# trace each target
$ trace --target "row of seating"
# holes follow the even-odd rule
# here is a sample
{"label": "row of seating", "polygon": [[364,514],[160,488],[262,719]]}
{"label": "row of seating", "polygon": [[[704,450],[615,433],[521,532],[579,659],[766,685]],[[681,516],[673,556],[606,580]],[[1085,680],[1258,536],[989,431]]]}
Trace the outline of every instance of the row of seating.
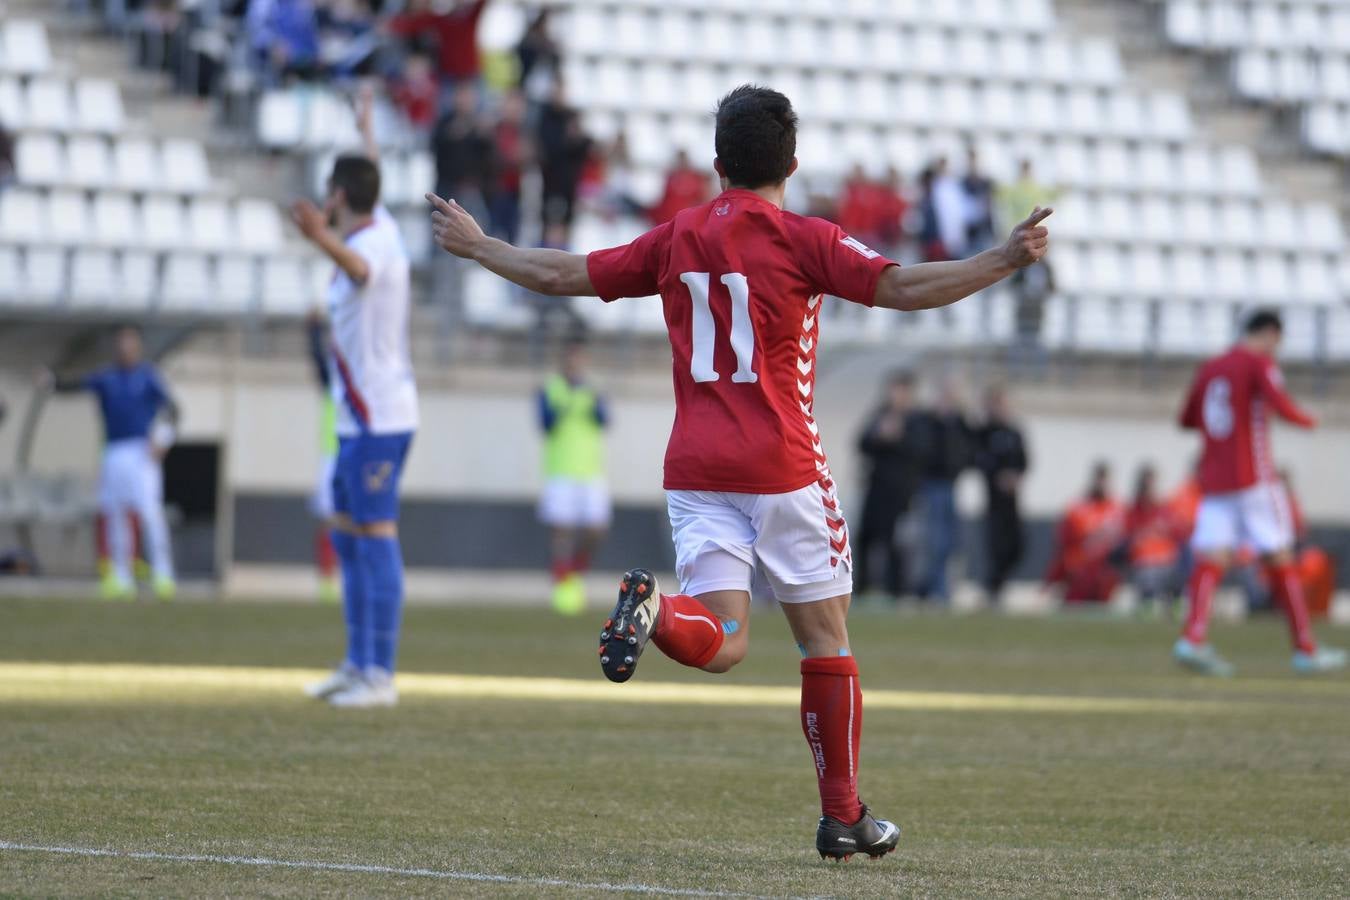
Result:
{"label": "row of seating", "polygon": [[280,251],[286,243],[282,220],[276,205],[260,199],[195,198],[185,202],[171,195],[150,194],[138,203],[130,194],[107,191],[96,192],[90,200],[84,192],[66,189],[46,193],[23,189],[12,189],[0,193],[0,243],[17,243],[167,249],[184,248],[227,252],[268,253]]}
{"label": "row of seating", "polygon": [[1056,243],[1050,258],[1057,289],[1071,294],[1080,293],[1116,297],[1227,299],[1299,305],[1339,304],[1350,291],[1350,281],[1338,282],[1346,274],[1338,272],[1335,261],[1323,255],[1268,252],[1245,254],[1236,251],[1204,252],[1188,249],[1163,250],[1157,247],[1063,241]]}
{"label": "row of seating", "polygon": [[[350,97],[333,88],[322,84],[264,91],[258,102],[255,119],[255,136],[263,146],[272,149],[315,149],[360,147],[361,139],[356,126]],[[395,147],[408,147],[424,144],[425,140],[412,132],[404,118],[386,102],[379,100],[374,107],[374,128],[383,143]]]}
{"label": "row of seating", "polygon": [[1238,91],[1247,98],[1261,102],[1294,104],[1320,100],[1350,102],[1350,55],[1317,57],[1295,51],[1246,50],[1239,53],[1233,61],[1233,82]]}
{"label": "row of seating", "polygon": [[1200,197],[1177,201],[1154,195],[1138,200],[1121,193],[1089,194],[1071,193],[1056,200],[1055,231],[1061,237],[1114,240],[1133,243],[1269,250],[1315,251],[1324,254],[1339,254],[1344,248],[1344,235],[1339,215],[1332,205],[1320,202],[1296,205],[1282,200],[1227,200],[1215,202]]}
{"label": "row of seating", "polygon": [[254,312],[278,316],[303,314],[323,297],[333,266],[326,260],[288,255],[255,256],[239,254],[212,255],[176,252],[159,255],[145,251],[90,249],[67,250],[51,247],[17,247],[0,245],[0,309],[61,313],[85,310],[123,311],[134,314],[154,310],[195,315],[227,315]]}
{"label": "row of seating", "polygon": [[1310,106],[1304,111],[1302,125],[1303,137],[1308,146],[1319,152],[1335,156],[1350,157],[1350,104],[1319,103]]}
{"label": "row of seating", "polygon": [[762,70],[681,66],[636,60],[626,61],[610,55],[570,57],[563,74],[571,100],[583,109],[603,108],[622,113],[641,111],[709,116],[721,96],[740,83],[764,83],[787,95],[805,120],[921,127],[948,127],[974,131],[1076,135],[1176,141],[1187,139],[1194,131],[1187,106],[1179,94],[1167,91],[1142,92],[1121,88],[1098,89],[1088,84],[1062,90],[1043,85],[1023,85],[1001,80],[974,81],[948,71],[941,76],[889,78],[881,75],[846,76],[831,72],[811,72],[788,68]]}
{"label": "row of seating", "polygon": [[1223,50],[1254,47],[1277,49],[1317,49],[1350,54],[1350,7],[1340,0],[1318,0],[1314,2],[1231,0],[1168,0],[1165,12],[1165,28],[1170,39],[1180,45],[1194,48]]}
{"label": "row of seating", "polygon": [[47,72],[52,66],[51,52],[45,27],[39,21],[22,19],[12,19],[0,22],[0,72],[22,75],[33,75]]}
{"label": "row of seating", "polygon": [[23,184],[38,186],[69,186],[100,189],[188,194],[210,193],[215,188],[205,150],[201,143],[190,139],[171,138],[159,141],[141,137],[123,137],[110,140],[90,135],[77,135],[64,139],[54,134],[38,133],[21,135],[15,144],[15,163],[17,178]]}
{"label": "row of seating", "polygon": [[998,27],[992,30],[893,27],[872,22],[815,21],[798,16],[777,20],[755,12],[745,18],[720,16],[689,16],[675,10],[651,16],[638,9],[624,8],[609,16],[585,7],[576,9],[558,29],[570,53],[686,64],[734,60],[737,65],[789,67],[816,71],[963,76],[982,81],[1012,80],[1059,85],[1117,86],[1122,80],[1121,60],[1114,42],[1096,37],[1070,41],[1056,36],[1027,36]]}
{"label": "row of seating", "polygon": [[920,0],[759,0],[750,6],[742,0],[570,0],[569,6],[581,9],[598,9],[612,12],[636,8],[654,12],[674,11],[726,16],[754,14],[767,16],[796,17],[818,20],[856,22],[874,26],[881,24],[935,24],[956,28],[982,28],[1039,33],[1054,27],[1055,17],[1051,0],[944,0],[940,4]]}
{"label": "row of seating", "polygon": [[25,80],[11,77],[0,77],[0,122],[9,131],[26,129],[114,134],[124,129],[125,117],[120,90],[115,82],[102,78],[80,78],[73,81],[52,77],[37,77]]}

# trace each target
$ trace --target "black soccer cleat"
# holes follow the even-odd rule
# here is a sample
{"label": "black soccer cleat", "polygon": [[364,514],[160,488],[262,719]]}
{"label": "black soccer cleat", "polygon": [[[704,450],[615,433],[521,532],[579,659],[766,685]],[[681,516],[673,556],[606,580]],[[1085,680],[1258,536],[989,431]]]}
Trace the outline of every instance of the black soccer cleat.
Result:
{"label": "black soccer cleat", "polygon": [[604,625],[599,638],[599,656],[604,675],[613,682],[622,683],[631,678],[641,655],[655,630],[660,610],[660,594],[656,578],[649,570],[639,568],[627,572],[621,581],[618,603]]}
{"label": "black soccer cleat", "polygon": [[875,860],[896,849],[900,835],[899,827],[890,822],[875,818],[864,804],[860,819],[850,826],[833,817],[823,815],[819,821],[816,839],[816,848],[823,859],[828,858],[838,862],[846,862],[856,853],[864,853]]}

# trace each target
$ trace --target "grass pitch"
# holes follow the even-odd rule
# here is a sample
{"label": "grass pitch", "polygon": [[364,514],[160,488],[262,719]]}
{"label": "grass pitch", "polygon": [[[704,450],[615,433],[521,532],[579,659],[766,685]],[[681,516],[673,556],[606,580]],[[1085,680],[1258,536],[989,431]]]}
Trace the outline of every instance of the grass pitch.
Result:
{"label": "grass pitch", "polygon": [[[603,683],[593,654],[595,623],[518,610],[413,608],[405,624],[401,705],[396,710],[337,711],[299,696],[299,686],[333,661],[342,636],[337,610],[294,605],[99,605],[81,602],[0,602],[0,894],[58,896],[620,896],[624,895],[889,896],[1345,896],[1350,887],[1350,679],[1299,680],[1288,673],[1285,636],[1276,621],[1216,630],[1216,640],[1241,669],[1231,682],[1202,681],[1175,671],[1168,661],[1171,626],[1070,619],[907,617],[860,608],[851,623],[867,701],[861,773],[863,796],[904,829],[900,851],[881,862],[826,866],[812,850],[817,797],[796,714],[797,654],[778,613],[756,611],[751,659],[720,679],[675,667],[653,650],[630,686]],[[1329,642],[1350,644],[1350,633],[1323,628]],[[52,852],[52,848],[109,851],[97,856]]]}

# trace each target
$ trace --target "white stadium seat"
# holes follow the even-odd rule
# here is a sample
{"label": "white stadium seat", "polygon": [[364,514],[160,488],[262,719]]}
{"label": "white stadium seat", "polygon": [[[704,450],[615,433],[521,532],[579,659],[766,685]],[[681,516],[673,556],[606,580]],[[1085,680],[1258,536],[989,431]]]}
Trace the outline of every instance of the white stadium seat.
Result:
{"label": "white stadium seat", "polygon": [[180,252],[166,255],[160,293],[162,308],[200,312],[210,311],[211,295],[208,261],[205,256]]}
{"label": "white stadium seat", "polygon": [[147,246],[158,249],[169,249],[184,246],[187,242],[187,233],[181,203],[176,197],[159,195],[149,195],[143,201],[141,207],[141,217],[142,239]]}
{"label": "white stadium seat", "polygon": [[116,185],[126,190],[146,190],[160,184],[161,172],[158,150],[151,141],[140,138],[123,138],[115,142],[113,153]]}
{"label": "white stadium seat", "polygon": [[74,246],[82,246],[91,239],[92,225],[87,203],[83,194],[75,191],[65,190],[51,192],[47,201],[48,238],[55,243]]}
{"label": "white stadium seat", "polygon": [[73,127],[74,116],[68,82],[63,79],[47,78],[36,78],[29,83],[25,94],[27,127],[61,131],[66,131]]}
{"label": "white stadium seat", "polygon": [[20,189],[0,190],[0,241],[7,243],[35,243],[44,239],[47,233],[45,204],[36,192]]}
{"label": "white stadium seat", "polygon": [[120,91],[115,82],[108,79],[87,78],[76,81],[74,121],[80,130],[111,134],[121,131],[124,125],[124,114]]}
{"label": "white stadium seat", "polygon": [[274,256],[263,259],[260,296],[263,312],[275,315],[292,315],[304,313],[311,305],[310,288],[302,259],[290,256]]}
{"label": "white stadium seat", "polygon": [[253,199],[241,199],[236,206],[236,226],[238,237],[238,249],[253,252],[273,252],[281,248],[284,239],[282,221],[276,206],[270,202]]}
{"label": "white stadium seat", "polygon": [[142,307],[148,305],[157,287],[158,279],[158,269],[156,257],[148,252],[138,251],[124,251],[119,259],[116,302],[120,305],[129,308]]}
{"label": "white stadium seat", "polygon": [[114,255],[111,250],[97,249],[76,249],[72,255],[70,283],[70,296],[72,305],[85,306],[100,306],[106,304],[113,297],[117,279]]}
{"label": "white stadium seat", "polygon": [[118,193],[101,192],[94,198],[93,211],[93,240],[100,245],[112,247],[134,246],[140,243],[142,239],[140,220],[130,195]]}
{"label": "white stadium seat", "polygon": [[66,145],[66,180],[72,184],[89,188],[106,188],[114,182],[113,162],[110,156],[107,144],[101,137],[87,136],[76,136],[69,139]]}
{"label": "white stadium seat", "polygon": [[231,254],[217,258],[215,263],[212,293],[216,303],[221,309],[229,311],[243,311],[251,307],[257,296],[257,267],[256,258]]}
{"label": "white stadium seat", "polygon": [[212,184],[204,147],[197,141],[178,139],[170,139],[163,142],[161,149],[162,178],[165,186],[170,189],[185,192],[200,192],[208,190]]}
{"label": "white stadium seat", "polygon": [[38,21],[16,19],[3,22],[2,45],[0,52],[0,67],[7,71],[27,75],[39,74],[47,71],[51,66],[51,55],[45,27]]}
{"label": "white stadium seat", "polygon": [[15,166],[18,178],[22,183],[34,185],[53,185],[66,183],[67,173],[64,148],[59,138],[49,134],[28,134],[20,137],[15,146]]}

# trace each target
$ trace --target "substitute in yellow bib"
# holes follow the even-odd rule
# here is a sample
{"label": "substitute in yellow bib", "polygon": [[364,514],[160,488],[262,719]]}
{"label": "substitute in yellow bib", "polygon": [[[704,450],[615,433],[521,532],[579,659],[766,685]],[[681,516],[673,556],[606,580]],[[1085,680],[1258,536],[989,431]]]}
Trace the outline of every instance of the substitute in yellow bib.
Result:
{"label": "substitute in yellow bib", "polygon": [[560,613],[572,615],[583,611],[586,603],[581,575],[590,565],[591,556],[605,535],[612,514],[605,474],[604,432],[609,420],[604,400],[586,381],[588,359],[583,342],[573,341],[565,347],[559,372],[551,376],[539,393],[540,424],[544,434],[543,457],[544,486],[539,506],[540,520],[551,529],[551,549],[554,584],[553,604]]}

